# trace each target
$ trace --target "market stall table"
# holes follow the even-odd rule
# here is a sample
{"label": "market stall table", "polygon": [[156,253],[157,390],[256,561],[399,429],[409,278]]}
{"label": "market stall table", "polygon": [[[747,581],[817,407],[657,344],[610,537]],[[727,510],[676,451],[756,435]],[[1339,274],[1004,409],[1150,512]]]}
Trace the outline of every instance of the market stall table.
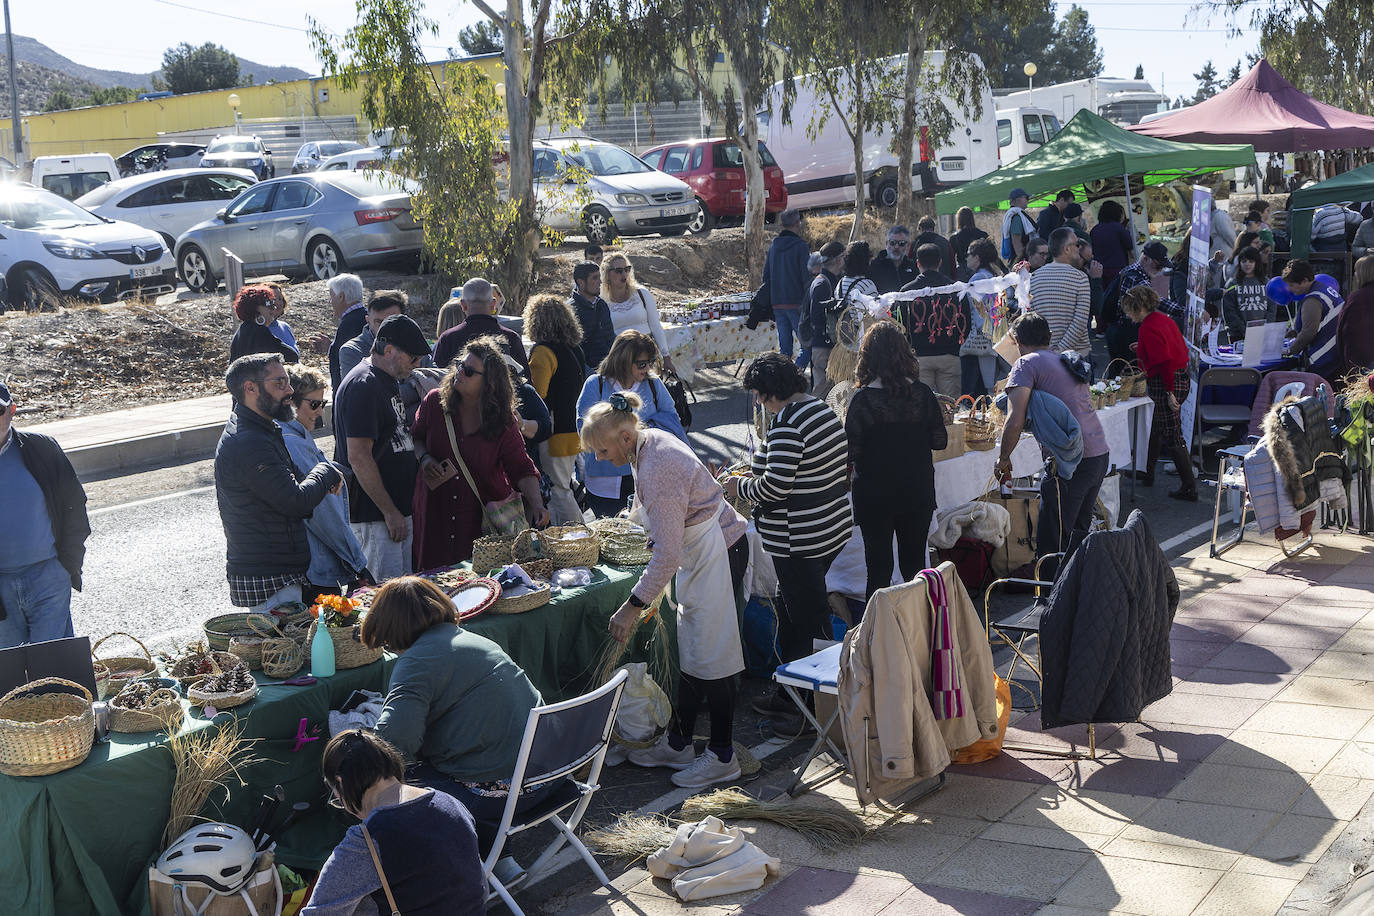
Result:
{"label": "market stall table", "polygon": [[745,359],[778,349],[776,326],[772,321],[762,322],[752,330],[746,328],[747,315],[732,315],[711,320],[701,320],[684,323],[663,322],[670,355],[680,377],[690,383],[696,372],[711,364]]}
{"label": "market stall table", "polygon": [[[0,833],[6,845],[0,859],[0,912],[38,916],[147,914],[147,870],[161,850],[161,833],[167,820],[175,769],[161,732],[132,735],[114,734],[77,767],[50,776],[23,778],[0,775]],[[243,769],[244,786],[234,785],[220,813],[206,812],[242,826],[250,823],[263,792],[280,783],[288,796],[282,810],[301,800],[319,805],[280,839],[276,860],[290,867],[319,868],[352,820],[323,805],[320,759],[327,739],[327,712],[340,707],[355,689],[385,692],[394,656],[369,665],[343,671],[305,687],[262,686],[256,700],[220,715],[213,726],[196,711],[182,729],[201,729],[238,721],[246,737],[258,739],[251,752],[263,761]],[[606,640],[607,619],[626,599],[640,568],[596,567],[591,585],[563,591],[544,606],[520,615],[485,614],[463,624],[501,645],[527,672],[547,702],[573,695],[587,687]],[[320,726],[319,738],[293,750],[302,718],[309,728]],[[670,638],[675,637],[675,619],[664,614]],[[643,657],[642,634],[630,654]]]}

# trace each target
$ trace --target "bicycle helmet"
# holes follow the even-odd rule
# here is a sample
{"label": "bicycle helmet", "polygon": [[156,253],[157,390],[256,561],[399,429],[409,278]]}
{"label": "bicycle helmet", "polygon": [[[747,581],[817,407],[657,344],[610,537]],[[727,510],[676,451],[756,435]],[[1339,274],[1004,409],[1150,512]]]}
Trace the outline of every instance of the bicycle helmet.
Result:
{"label": "bicycle helmet", "polygon": [[236,891],[251,877],[257,852],[254,844],[246,832],[237,826],[220,823],[205,823],[192,828],[178,837],[158,859],[156,867],[160,873],[181,882],[204,885],[219,894],[230,894]]}

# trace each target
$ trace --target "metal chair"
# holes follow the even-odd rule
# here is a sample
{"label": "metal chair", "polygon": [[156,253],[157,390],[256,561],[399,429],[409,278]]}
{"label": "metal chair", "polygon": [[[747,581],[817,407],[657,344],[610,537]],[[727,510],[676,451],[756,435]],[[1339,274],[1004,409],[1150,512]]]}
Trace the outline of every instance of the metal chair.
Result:
{"label": "metal chair", "polygon": [[[566,844],[571,845],[603,886],[609,887],[611,882],[576,833],[598,784],[628,672],[621,670],[608,683],[587,695],[531,709],[511,780],[509,793],[495,841],[483,864],[489,901],[498,895],[515,916],[525,916],[508,889],[493,873],[508,837],[548,822],[559,832],[517,883],[530,884]],[[531,810],[517,814],[516,809],[522,790],[557,783],[548,798]],[[574,774],[585,766],[590,767],[584,782],[577,779]],[[572,808],[567,818],[560,815]]]}
{"label": "metal chair", "polygon": [[[1256,368],[1209,368],[1203,373],[1198,383],[1199,393],[1197,408],[1195,412],[1197,436],[1193,437],[1199,442],[1199,454],[1201,454],[1200,438],[1203,431],[1210,427],[1248,427],[1251,417],[1253,399],[1263,377]],[[1247,389],[1251,395],[1243,403],[1203,403],[1201,395],[1207,388],[1220,389]]]}
{"label": "metal chair", "polygon": [[[1217,492],[1209,554],[1213,558],[1219,557],[1242,541],[1251,507],[1246,488],[1245,472],[1243,463],[1252,446],[1247,445],[1218,450],[1218,465]],[[1224,541],[1219,541],[1221,507],[1224,494],[1237,500],[1232,509],[1236,529],[1234,534]],[[1278,541],[1281,551],[1289,558],[1297,556],[1313,544],[1313,535],[1309,534],[1290,549],[1282,539]]]}

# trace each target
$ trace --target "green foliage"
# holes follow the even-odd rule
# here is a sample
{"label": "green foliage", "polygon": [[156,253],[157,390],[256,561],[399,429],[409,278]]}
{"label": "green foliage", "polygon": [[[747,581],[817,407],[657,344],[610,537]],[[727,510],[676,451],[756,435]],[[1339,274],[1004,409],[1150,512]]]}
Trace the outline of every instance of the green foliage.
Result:
{"label": "green foliage", "polygon": [[1243,75],[1242,63],[1238,60],[1228,72],[1226,84],[1227,87],[1237,82]]}
{"label": "green foliage", "polygon": [[56,90],[49,95],[43,107],[44,112],[61,111],[77,107],[77,103],[71,92],[64,88]]}
{"label": "green foliage", "polygon": [[482,20],[469,26],[460,31],[458,35],[458,43],[464,53],[468,56],[476,56],[501,52],[504,46],[500,29],[492,21]]}
{"label": "green foliage", "polygon": [[339,39],[311,20],[311,39],[326,74],[335,78],[345,90],[361,90],[361,110],[374,126],[405,127],[407,145],[397,150],[400,172],[420,179],[421,187],[412,194],[413,209],[422,222],[426,257],[442,276],[442,285],[478,274],[488,275],[506,290],[523,288],[519,278],[528,276],[529,266],[524,240],[534,229],[529,210],[500,192],[503,179],[496,166],[509,160],[502,136],[506,127],[505,112],[496,86],[475,66],[448,64],[440,81],[427,64],[422,42],[437,34],[438,26],[423,15],[420,0],[358,0],[358,24]]}
{"label": "green foliage", "polygon": [[139,90],[121,86],[96,89],[90,93],[88,104],[97,106],[122,103],[135,101]]}
{"label": "green foliage", "polygon": [[169,90],[176,94],[230,88],[241,86],[239,62],[236,56],[222,47],[208,42],[198,48],[184,42],[164,52],[161,79]]}
{"label": "green foliage", "polygon": [[1138,64],[1135,70],[1134,79],[1139,80],[1146,79],[1143,64]]}
{"label": "green foliage", "polygon": [[1074,4],[1062,20],[1056,20],[1056,5],[1038,0],[1020,16],[964,4],[966,11],[962,29],[953,36],[951,46],[980,55],[988,69],[988,75],[993,87],[1025,87],[1024,63],[1033,62],[1037,65],[1036,83],[1041,86],[1099,76],[1103,68],[1102,54],[1086,11]]}
{"label": "green foliage", "polygon": [[1223,88],[1218,81],[1218,73],[1211,60],[1208,60],[1200,71],[1191,75],[1199,83],[1191,104],[1196,104],[1214,96]]}

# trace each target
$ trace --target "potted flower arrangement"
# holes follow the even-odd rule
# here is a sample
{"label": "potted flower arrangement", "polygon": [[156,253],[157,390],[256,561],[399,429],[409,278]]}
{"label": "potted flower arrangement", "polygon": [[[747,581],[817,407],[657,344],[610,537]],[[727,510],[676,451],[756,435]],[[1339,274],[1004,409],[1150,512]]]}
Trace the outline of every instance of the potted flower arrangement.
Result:
{"label": "potted flower arrangement", "polygon": [[1090,397],[1094,410],[1100,410],[1104,405],[1107,392],[1107,382],[1104,380],[1100,380],[1090,385]]}
{"label": "potted flower arrangement", "polygon": [[336,595],[319,595],[308,611],[315,620],[311,628],[308,643],[312,641],[322,625],[334,644],[335,666],[339,669],[353,668],[372,663],[380,658],[382,653],[380,649],[370,649],[362,645],[359,634],[359,626],[363,613],[361,605],[353,599]]}

